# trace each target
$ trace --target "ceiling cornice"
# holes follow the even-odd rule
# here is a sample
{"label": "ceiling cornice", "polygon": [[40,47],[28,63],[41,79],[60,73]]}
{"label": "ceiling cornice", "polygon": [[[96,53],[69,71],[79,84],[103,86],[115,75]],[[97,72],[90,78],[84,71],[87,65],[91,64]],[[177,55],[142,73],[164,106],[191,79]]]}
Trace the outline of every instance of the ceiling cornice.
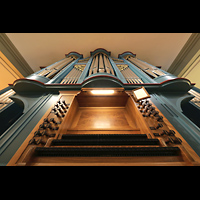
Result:
{"label": "ceiling cornice", "polygon": [[188,63],[196,53],[199,49],[200,45],[200,33],[192,33],[192,34],[179,53],[171,65],[168,70],[168,72],[177,76],[179,76],[178,75]]}
{"label": "ceiling cornice", "polygon": [[9,39],[5,33],[0,33],[0,50],[16,68],[23,76],[27,76],[33,73],[34,72],[27,62],[26,61],[22,56],[15,46],[13,44],[10,39]]}

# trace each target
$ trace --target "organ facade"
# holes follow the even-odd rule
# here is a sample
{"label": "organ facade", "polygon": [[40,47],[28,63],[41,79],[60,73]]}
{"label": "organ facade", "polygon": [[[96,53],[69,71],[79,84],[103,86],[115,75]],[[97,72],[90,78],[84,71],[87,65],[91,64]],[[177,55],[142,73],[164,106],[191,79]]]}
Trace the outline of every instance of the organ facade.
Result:
{"label": "organ facade", "polygon": [[[85,58],[80,53],[70,52],[61,60],[34,73],[25,78],[17,79],[0,93],[0,116],[2,124],[0,140],[0,164],[12,166],[41,165],[159,165],[200,165],[200,131],[197,116],[199,112],[199,89],[194,87],[195,84],[184,78],[179,78],[138,58],[135,54],[129,51],[119,54],[117,58],[113,57],[109,51],[100,48],[90,52],[90,56]],[[190,108],[193,114],[188,114]],[[142,96],[147,93],[146,97]]]}

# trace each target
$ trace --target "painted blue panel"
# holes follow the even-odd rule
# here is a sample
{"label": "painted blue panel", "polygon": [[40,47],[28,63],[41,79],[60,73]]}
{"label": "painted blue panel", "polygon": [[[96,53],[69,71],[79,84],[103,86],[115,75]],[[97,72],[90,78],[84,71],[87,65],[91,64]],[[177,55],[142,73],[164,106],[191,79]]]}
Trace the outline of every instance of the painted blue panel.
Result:
{"label": "painted blue panel", "polygon": [[127,83],[126,79],[124,77],[121,73],[120,71],[110,56],[109,59],[109,60],[116,74],[118,79],[120,79],[123,83]]}
{"label": "painted blue panel", "polygon": [[102,48],[99,48],[97,49],[92,52],[90,52],[91,56],[95,55],[97,53],[103,52],[104,53],[109,56],[110,56],[111,53],[108,51]]}
{"label": "painted blue panel", "polygon": [[0,143],[0,165],[6,165],[21,145],[44,114],[55,101],[58,95],[53,95],[50,94],[39,97],[28,111],[21,116],[7,131],[1,138]]}
{"label": "painted blue panel", "polygon": [[164,82],[164,81],[173,79],[177,78],[177,77],[171,74],[167,74],[169,75],[165,75],[154,78],[153,80],[158,83]]}
{"label": "painted blue panel", "polygon": [[29,76],[25,78],[35,80],[42,82],[43,83],[47,83],[50,79],[46,77],[33,74],[34,75],[29,75]]}
{"label": "painted blue panel", "polygon": [[163,114],[169,121],[177,130],[181,135],[188,143],[194,150],[200,157],[200,129],[193,123],[183,114],[182,113],[177,111],[176,107],[174,107],[168,99],[168,98],[158,94],[151,94],[151,99],[153,102]]}

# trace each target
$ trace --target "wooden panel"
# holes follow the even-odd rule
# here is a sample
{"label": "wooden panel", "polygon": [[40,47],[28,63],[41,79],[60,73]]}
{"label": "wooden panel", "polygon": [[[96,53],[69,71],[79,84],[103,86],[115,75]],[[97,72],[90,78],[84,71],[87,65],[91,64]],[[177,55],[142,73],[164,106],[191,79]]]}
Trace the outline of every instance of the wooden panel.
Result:
{"label": "wooden panel", "polygon": [[[76,96],[76,92],[63,92],[60,96],[60,103],[64,98],[67,102],[70,102],[70,106],[62,119],[55,119],[61,121],[58,130],[47,130],[49,134],[51,131],[56,132],[55,137],[48,138],[47,136],[39,137],[47,141],[43,144],[29,144],[29,141],[35,137],[34,133],[43,121],[45,117],[49,118],[56,115],[52,111],[53,105],[36,126],[8,164],[9,165],[29,165],[33,166],[54,165],[103,165],[117,165],[121,166],[126,165],[155,165],[159,166],[170,165],[170,166],[177,165],[200,165],[200,159],[198,156],[182,137],[174,128],[151,101],[135,102],[130,92],[126,94],[123,90],[115,91],[115,96],[93,96],[87,89],[86,92],[83,91]],[[120,138],[118,143],[103,143],[109,135],[105,136],[95,136],[97,143],[87,143],[87,141],[92,141],[92,134],[113,134],[110,140],[114,141]],[[156,111],[159,112],[159,116],[163,117],[161,121],[157,121],[158,116],[152,114],[148,116],[143,116],[148,114],[148,108],[154,106]],[[75,136],[75,141],[82,140],[83,143],[74,143],[70,145],[70,138],[74,134],[83,134]],[[107,151],[105,156],[99,156],[99,154],[92,154],[92,151],[103,151]],[[121,100],[118,104],[113,102],[114,106],[108,106],[107,100],[111,102],[111,97],[116,101]],[[125,150],[124,154],[120,154],[122,149],[135,150],[135,155],[127,151],[127,155]],[[66,139],[66,133],[68,138],[67,143],[63,143],[63,135]],[[38,150],[47,152],[43,155],[37,154]],[[148,141],[148,145],[141,142],[144,135],[145,137],[144,141]],[[132,139],[128,139],[124,134],[131,134]],[[88,101],[97,101],[98,106],[94,107],[94,103]],[[175,154],[170,153],[171,149],[177,149]],[[64,153],[71,150],[72,156]],[[101,103],[100,97],[105,98]],[[88,157],[88,152],[84,154],[85,150],[90,152]],[[138,141],[135,143],[130,143],[130,141]],[[128,143],[120,143],[123,141],[128,141]],[[150,140],[157,143],[149,143]],[[80,153],[74,154],[77,150]],[[123,101],[123,106],[117,106],[122,104]],[[172,129],[174,132],[169,133]],[[60,146],[57,144],[61,141]],[[97,142],[101,139],[101,143]],[[117,133],[121,135],[116,136]]]}
{"label": "wooden panel", "polygon": [[87,133],[86,130],[67,130],[66,134],[87,134],[85,133],[90,134],[141,134],[141,132],[139,128],[138,129],[126,130],[99,130],[101,129],[95,130],[87,130]]}
{"label": "wooden panel", "polygon": [[[26,165],[27,159],[28,161],[33,152],[35,145],[33,144],[29,144],[30,140],[34,138],[37,139],[42,139],[42,140],[47,142],[53,138],[57,138],[58,136],[60,127],[63,122],[63,119],[55,115],[55,112],[52,112],[52,108],[56,107],[54,105],[54,103],[47,111],[38,123],[27,137],[26,139],[21,146],[17,151],[10,161],[9,160],[8,166],[11,165],[11,166],[17,164],[15,163],[19,163],[16,165]],[[49,137],[45,135],[41,137],[36,136],[36,138],[34,135],[36,131],[41,130],[40,125],[44,123],[44,119],[47,118],[48,118],[49,121],[52,117],[57,122],[61,121],[61,124],[56,124],[58,125],[53,124],[53,127],[59,127],[58,131],[52,130],[48,128],[49,129],[46,129],[48,134],[51,134],[56,133],[54,137]],[[67,110],[66,117],[71,115],[67,115],[69,113],[68,112],[73,114],[73,105],[71,110],[71,105],[76,103],[76,101],[73,101],[75,94],[77,94],[77,91],[70,91],[68,92],[61,92],[61,94],[55,102],[55,104],[56,104],[58,100],[65,100],[65,101],[69,106],[68,110]],[[39,144],[36,146],[43,146],[43,144]]]}
{"label": "wooden panel", "polygon": [[167,166],[165,165],[172,166],[181,166],[185,165],[182,158],[180,157],[169,156],[165,157],[164,156],[160,157],[153,156],[151,157],[58,157],[33,157],[31,158],[31,162],[27,163],[28,166],[58,166]]}
{"label": "wooden panel", "polygon": [[130,119],[126,112],[125,108],[108,108],[104,107],[100,108],[95,108],[83,107],[78,109],[78,111],[71,127],[70,126],[70,130],[132,130],[137,128],[135,123]]}
{"label": "wooden panel", "polygon": [[90,90],[88,91],[86,90],[77,95],[77,100],[80,107],[124,107],[126,104],[128,97],[128,96],[124,91],[118,90],[120,91],[115,91],[114,95],[104,95],[106,96],[95,95],[91,94]]}
{"label": "wooden panel", "polygon": [[[150,129],[149,128],[146,124],[143,118],[134,103],[133,99],[130,96],[127,102],[126,107],[127,112],[130,116],[130,118],[135,120],[135,122],[139,128],[140,128],[141,134],[145,134],[150,133]],[[150,136],[153,137],[153,135]]]}

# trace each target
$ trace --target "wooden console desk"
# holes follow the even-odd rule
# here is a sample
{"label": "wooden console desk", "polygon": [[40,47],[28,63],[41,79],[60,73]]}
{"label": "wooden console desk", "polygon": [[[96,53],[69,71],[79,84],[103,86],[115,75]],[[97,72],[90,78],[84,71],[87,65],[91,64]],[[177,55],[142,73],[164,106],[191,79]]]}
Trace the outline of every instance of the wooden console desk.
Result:
{"label": "wooden console desk", "polygon": [[15,154],[8,164],[8,166],[37,166],[41,165],[45,166],[54,165],[107,165],[116,165],[120,166],[137,165],[151,165],[162,166],[166,165],[170,166],[175,165],[200,165],[200,158],[177,131],[149,99],[135,102],[130,92],[126,92],[123,88],[114,88],[114,94],[104,95],[95,95],[91,93],[92,88],[87,88],[80,91],[70,91],[60,92],[60,96],[44,115]]}

